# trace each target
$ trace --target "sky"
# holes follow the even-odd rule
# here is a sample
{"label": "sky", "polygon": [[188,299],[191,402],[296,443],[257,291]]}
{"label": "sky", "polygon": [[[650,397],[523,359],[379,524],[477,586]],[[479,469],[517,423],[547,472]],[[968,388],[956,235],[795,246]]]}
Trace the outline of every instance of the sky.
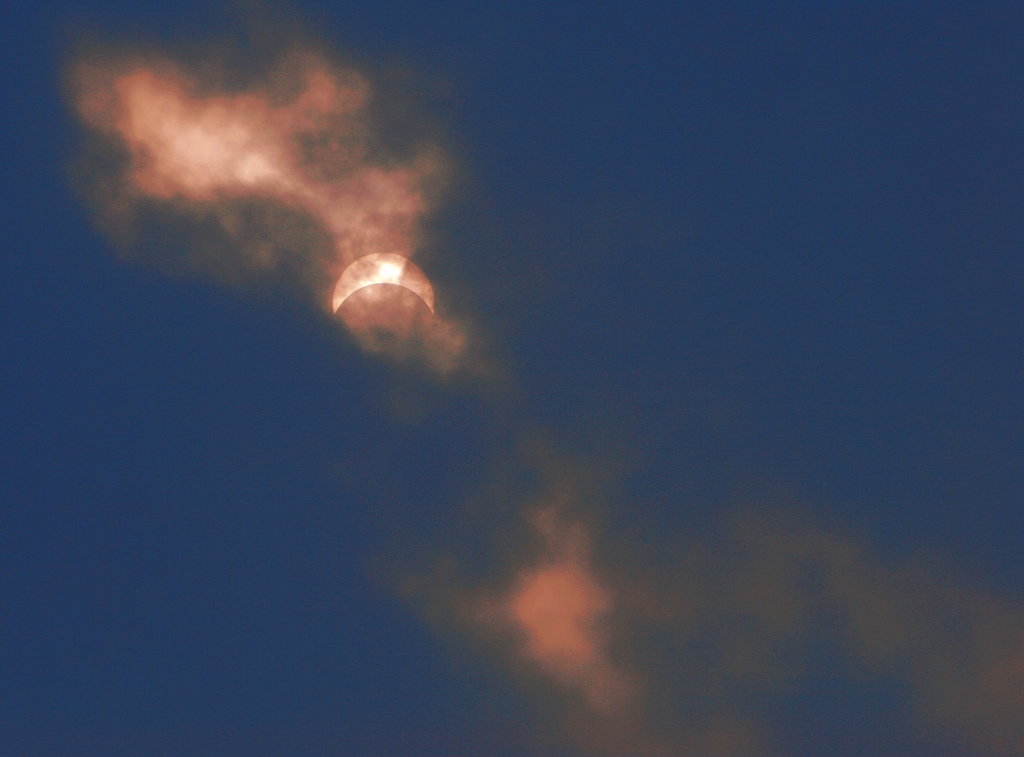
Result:
{"label": "sky", "polygon": [[[582,755],[587,754],[1008,755],[1024,753],[1024,338],[1024,9],[1014,3],[298,3],[286,6],[114,1],[19,4],[3,11],[4,254],[0,258],[0,755]],[[340,297],[337,282],[355,261],[381,261],[370,284]]]}

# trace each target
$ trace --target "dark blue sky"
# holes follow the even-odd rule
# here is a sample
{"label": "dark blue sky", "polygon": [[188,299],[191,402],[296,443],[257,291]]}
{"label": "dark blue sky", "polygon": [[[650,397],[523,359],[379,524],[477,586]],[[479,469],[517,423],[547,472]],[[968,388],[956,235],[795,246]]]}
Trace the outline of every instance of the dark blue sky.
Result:
{"label": "dark blue sky", "polygon": [[[578,452],[623,444],[633,450],[613,518],[629,533],[688,538],[761,491],[784,491],[822,521],[849,529],[889,561],[926,559],[1018,607],[1024,604],[1024,392],[1024,139],[1024,8],[1010,3],[722,3],[675,4],[303,3],[295,9],[330,45],[368,71],[409,68],[421,111],[462,166],[458,187],[438,217],[436,260],[495,340],[521,390],[515,414]],[[453,514],[515,444],[516,434],[475,393],[436,386],[362,354],[305,304],[123,262],[98,231],[67,177],[82,135],[60,89],[68,47],[87,31],[104,38],[203,39],[232,31],[234,18],[199,2],[24,3],[3,12],[5,250],[0,259],[0,754],[467,754],[529,752],[536,706],[498,662],[455,635],[439,634],[374,574],[381,557],[444,535]],[[970,752],[978,745],[922,734],[898,685],[834,679],[827,664],[823,673],[765,705],[776,733],[768,751],[812,754]]]}

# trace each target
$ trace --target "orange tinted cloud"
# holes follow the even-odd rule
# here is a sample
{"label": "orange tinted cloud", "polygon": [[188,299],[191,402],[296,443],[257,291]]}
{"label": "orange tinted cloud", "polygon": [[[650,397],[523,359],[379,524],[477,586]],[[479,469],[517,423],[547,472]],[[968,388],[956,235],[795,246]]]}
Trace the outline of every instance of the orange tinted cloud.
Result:
{"label": "orange tinted cloud", "polygon": [[[424,613],[441,627],[454,628],[471,639],[480,639],[521,683],[538,708],[538,722],[530,726],[544,732],[546,723],[555,726],[554,739],[589,754],[726,754],[759,752],[759,736],[742,714],[705,708],[700,713],[671,709],[659,680],[667,667],[689,684],[690,671],[671,657],[656,659],[653,667],[643,636],[655,621],[677,625],[679,602],[673,587],[667,588],[612,558],[594,516],[600,505],[587,499],[594,489],[588,470],[540,450],[540,490],[507,513],[507,502],[489,501],[492,512],[508,514],[494,522],[508,548],[496,575],[464,575],[448,556],[436,563],[433,572],[420,569],[402,579],[403,591],[423,602]],[[526,534],[512,535],[525,523]]]}
{"label": "orange tinted cloud", "polygon": [[[411,591],[429,602],[427,610],[436,623],[483,642],[537,704],[539,722],[557,721],[561,738],[575,749],[591,754],[723,754],[788,753],[805,748],[804,740],[820,726],[811,707],[803,724],[793,712],[781,731],[769,715],[800,691],[813,691],[821,679],[848,678],[852,699],[838,716],[851,733],[869,733],[883,719],[882,729],[924,750],[955,745],[974,754],[1019,754],[1024,746],[1024,605],[908,557],[887,559],[861,540],[820,525],[797,509],[771,505],[732,514],[724,528],[702,534],[647,535],[642,543],[599,528],[601,476],[577,464],[544,460],[537,492],[487,489],[483,504],[499,515],[484,527],[498,529],[508,550],[495,571],[470,558],[462,564],[478,566],[470,576],[460,572],[457,558]],[[895,685],[905,697],[885,714],[859,711],[855,692],[866,685],[885,690]],[[508,537],[520,518],[529,525],[529,538]]]}
{"label": "orange tinted cloud", "polygon": [[[219,84],[224,77],[203,69],[188,69],[163,57],[86,59],[76,64],[72,77],[74,105],[86,125],[118,147],[124,158],[113,173],[94,183],[106,189],[104,213],[128,215],[144,201],[156,202],[197,218],[217,218],[223,231],[237,243],[230,261],[205,262],[206,268],[230,267],[260,271],[286,266],[300,269],[311,294],[326,308],[333,310],[330,291],[352,262],[369,255],[412,257],[420,243],[421,224],[432,205],[427,188],[442,175],[445,167],[437,151],[427,146],[404,160],[382,155],[367,112],[373,92],[367,79],[355,71],[340,68],[311,53],[299,51],[283,57],[269,76],[237,92]],[[346,310],[339,315],[365,347],[379,351],[424,353],[439,369],[451,368],[465,343],[460,330],[432,312],[425,318],[407,305],[406,291],[398,282],[381,281],[373,298],[362,297],[361,317]],[[254,203],[272,218],[274,210],[309,218],[330,242],[326,247],[295,223],[265,222],[257,235],[246,227],[246,213]],[[362,312],[380,303],[374,318]]]}
{"label": "orange tinted cloud", "polygon": [[485,607],[521,639],[521,652],[554,679],[582,694],[591,706],[602,711],[611,712],[626,706],[635,695],[634,686],[625,674],[612,663],[609,652],[609,630],[610,614],[615,605],[615,595],[599,581],[588,559],[588,539],[581,526],[565,522],[556,510],[548,509],[535,514],[535,523],[545,542],[545,550],[541,560],[520,570],[512,587],[501,598],[486,601]]}

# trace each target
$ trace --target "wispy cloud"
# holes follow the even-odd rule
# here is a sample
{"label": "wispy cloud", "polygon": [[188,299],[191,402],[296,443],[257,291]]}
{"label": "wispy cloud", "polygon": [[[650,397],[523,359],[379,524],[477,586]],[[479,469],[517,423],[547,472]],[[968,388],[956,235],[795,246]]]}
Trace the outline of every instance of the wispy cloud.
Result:
{"label": "wispy cloud", "polygon": [[[886,558],[868,543],[814,520],[804,508],[765,503],[758,507],[734,508],[714,531],[639,542],[599,526],[608,507],[597,466],[549,455],[531,462],[540,473],[535,491],[509,490],[510,502],[494,502],[497,512],[517,511],[522,536],[508,541],[502,558],[490,566],[460,559],[458,548],[450,551],[429,580],[406,582],[405,588],[435,622],[483,645],[521,682],[525,694],[557,702],[565,743],[589,753],[773,753],[795,748],[773,720],[774,702],[811,688],[821,677],[844,678],[852,685],[870,681],[906,692],[902,711],[893,716],[905,739],[927,748],[956,743],[974,753],[1013,754],[1024,747],[1024,606],[957,579],[951,572],[911,556]],[[841,713],[857,730],[861,713]]]}
{"label": "wispy cloud", "polygon": [[[370,115],[375,91],[368,77],[300,44],[292,44],[251,70],[229,66],[213,58],[187,64],[155,51],[129,53],[111,48],[91,50],[72,63],[68,77],[73,105],[94,139],[88,160],[83,160],[85,193],[104,226],[117,238],[142,237],[141,249],[154,250],[150,236],[162,239],[172,227],[180,232],[175,250],[146,257],[166,267],[198,271],[235,284],[276,277],[293,283],[320,308],[335,312],[365,348],[402,358],[417,357],[444,374],[457,366],[466,349],[466,331],[445,315],[443,297],[436,308],[432,286],[417,266],[407,263],[416,278],[387,276],[396,259],[402,269],[422,244],[423,221],[434,208],[448,168],[438,148],[422,141],[403,156],[385,149],[380,127]],[[359,284],[339,299],[332,296],[337,281],[354,262],[378,261],[361,272]]]}

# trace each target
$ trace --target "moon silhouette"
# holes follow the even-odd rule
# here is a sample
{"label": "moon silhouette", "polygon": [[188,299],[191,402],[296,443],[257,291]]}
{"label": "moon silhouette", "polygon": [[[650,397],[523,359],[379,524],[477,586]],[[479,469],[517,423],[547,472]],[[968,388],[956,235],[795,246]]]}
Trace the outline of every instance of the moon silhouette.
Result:
{"label": "moon silhouette", "polygon": [[365,287],[380,284],[391,284],[403,287],[417,295],[426,305],[434,313],[434,293],[430,282],[420,269],[406,257],[391,253],[374,253],[357,259],[345,269],[336,284],[333,296],[333,311],[337,312],[346,299],[355,292]]}

